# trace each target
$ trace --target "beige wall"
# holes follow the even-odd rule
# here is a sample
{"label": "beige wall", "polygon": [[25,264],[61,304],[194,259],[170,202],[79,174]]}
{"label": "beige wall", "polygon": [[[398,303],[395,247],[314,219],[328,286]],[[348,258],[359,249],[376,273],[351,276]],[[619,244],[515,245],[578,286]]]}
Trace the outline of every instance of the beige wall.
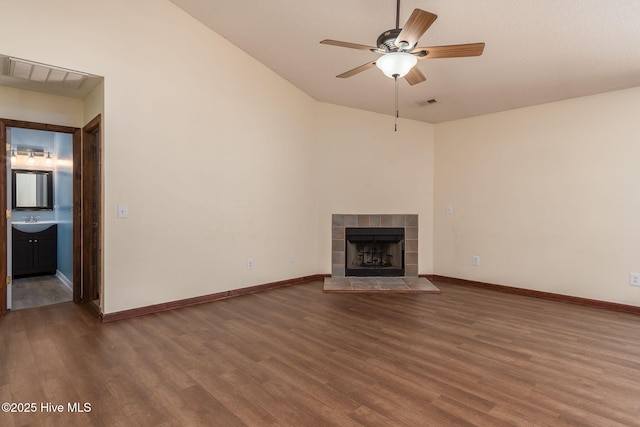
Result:
{"label": "beige wall", "polygon": [[[640,272],[640,199],[638,191],[640,180],[640,151],[639,134],[640,88],[626,90],[440,124],[436,125],[435,222],[434,268],[437,274],[634,305],[640,305],[640,288],[629,286],[629,272]],[[480,255],[481,266],[472,267],[471,255]],[[453,204],[453,215],[445,215],[445,204]]]}
{"label": "beige wall", "polygon": [[396,133],[393,117],[327,104],[319,104],[317,113],[318,121],[318,143],[316,156],[318,175],[318,266],[321,273],[331,274],[331,214],[419,214],[419,274],[433,274],[433,124],[400,119]]}
{"label": "beige wall", "polygon": [[[77,127],[104,111],[104,312],[111,312],[279,280],[330,271],[330,213],[338,212],[416,213],[420,215],[421,272],[432,272],[433,126],[401,120],[399,133],[393,133],[393,118],[318,103],[166,1],[116,1],[87,4],[80,0],[68,0],[33,8],[21,1],[6,6],[7,25],[0,28],[0,52],[102,76],[105,82],[83,101]],[[352,176],[369,173],[371,163],[390,167],[383,182],[362,185]],[[363,150],[365,162],[348,169],[347,156]],[[116,219],[116,205],[128,205],[129,219]],[[247,258],[253,258],[255,269],[247,270]],[[401,190],[388,200],[379,195]],[[345,202],[347,196],[356,192],[354,202]]]}
{"label": "beige wall", "polygon": [[[146,0],[90,2],[82,0],[63,0],[53,3],[12,1],[3,3],[3,24],[0,28],[0,53],[104,76],[104,99],[95,93],[78,111],[78,120],[71,123],[30,113],[28,119],[80,126],[104,105],[104,309],[105,313],[317,273],[316,215],[315,176],[313,107],[316,102],[167,1]],[[116,219],[116,205],[129,205],[129,219]],[[256,267],[249,272],[245,262],[252,257]],[[294,254],[296,263],[289,263],[289,254]]]}
{"label": "beige wall", "polygon": [[84,124],[87,124],[97,116],[100,115],[104,115],[104,81],[102,80],[83,100],[83,110]]}
{"label": "beige wall", "polygon": [[81,100],[64,97],[45,94],[0,86],[0,118],[51,124],[74,127],[81,127],[83,123],[82,119],[83,109],[83,103]]}
{"label": "beige wall", "polygon": [[[330,222],[332,213],[417,213],[420,218],[420,271],[638,305],[640,289],[628,286],[628,272],[640,270],[638,246],[640,203],[634,196],[639,179],[636,113],[640,104],[639,89],[612,93],[436,125],[400,120],[399,132],[393,133],[393,117],[318,103],[168,2],[151,0],[88,2],[81,0],[51,2],[3,1],[3,24],[0,28],[0,53],[104,76],[104,84],[82,102],[0,87],[0,116],[80,127],[100,112],[104,112],[104,313],[330,271]],[[129,219],[116,219],[116,205],[128,205]],[[386,166],[390,168],[379,182],[366,179]],[[471,267],[471,255],[481,256],[481,266]],[[443,213],[447,202],[455,207],[451,217]],[[255,268],[247,271],[247,258],[254,258]]]}
{"label": "beige wall", "polygon": [[[109,312],[312,274],[316,272],[314,197],[308,190],[313,184],[313,100],[251,58],[168,3],[153,1],[147,6],[154,12],[151,17],[145,14],[119,28],[119,32],[136,34],[118,65],[105,73],[105,294],[105,312]],[[117,2],[119,7],[108,21],[122,21],[118,16],[131,13],[129,2]],[[115,218],[117,204],[128,204],[130,217],[125,220]],[[254,270],[247,270],[247,258],[254,259]],[[289,264],[289,253],[295,254],[296,263]]]}

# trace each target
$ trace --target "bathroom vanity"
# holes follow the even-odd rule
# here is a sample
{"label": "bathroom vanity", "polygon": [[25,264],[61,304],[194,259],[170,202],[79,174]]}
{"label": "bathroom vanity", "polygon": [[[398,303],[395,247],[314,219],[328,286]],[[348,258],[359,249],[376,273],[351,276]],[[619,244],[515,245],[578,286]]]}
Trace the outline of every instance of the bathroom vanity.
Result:
{"label": "bathroom vanity", "polygon": [[36,223],[31,224],[27,223],[14,223],[12,227],[12,273],[14,277],[45,274],[56,274],[57,266],[57,225],[54,223]]}
{"label": "bathroom vanity", "polygon": [[53,171],[12,169],[12,207],[14,211],[23,212],[30,216],[25,217],[25,221],[12,221],[12,273],[14,277],[42,275],[46,274],[51,275],[56,274],[57,266],[57,224],[53,221],[38,221],[38,217],[32,214],[41,211],[53,211],[54,207],[53,194]]}

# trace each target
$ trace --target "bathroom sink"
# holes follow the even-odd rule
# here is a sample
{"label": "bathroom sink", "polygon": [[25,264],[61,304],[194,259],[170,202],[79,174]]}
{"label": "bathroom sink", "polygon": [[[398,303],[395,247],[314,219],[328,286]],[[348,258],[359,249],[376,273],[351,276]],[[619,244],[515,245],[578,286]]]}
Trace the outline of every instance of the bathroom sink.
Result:
{"label": "bathroom sink", "polygon": [[33,222],[19,221],[15,221],[11,223],[13,227],[20,231],[28,233],[34,233],[42,231],[57,223],[56,221],[43,221]]}

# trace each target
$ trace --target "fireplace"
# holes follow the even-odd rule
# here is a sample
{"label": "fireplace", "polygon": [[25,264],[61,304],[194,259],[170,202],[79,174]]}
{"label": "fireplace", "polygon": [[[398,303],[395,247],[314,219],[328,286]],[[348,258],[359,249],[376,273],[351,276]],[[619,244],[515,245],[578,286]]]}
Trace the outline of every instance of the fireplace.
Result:
{"label": "fireplace", "polygon": [[[383,264],[380,274],[385,275],[412,277],[418,277],[418,252],[419,246],[418,238],[419,234],[418,230],[419,218],[417,214],[332,214],[331,239],[331,269],[332,277],[345,277],[346,275],[373,276],[377,274],[371,266],[373,264]],[[352,237],[350,232],[351,243],[356,245],[350,249],[358,252],[358,244],[362,242],[366,236],[377,230],[391,229],[396,231],[383,231],[382,234],[387,233],[382,240],[387,239],[389,244],[385,249],[377,246],[368,249],[360,247],[360,255],[362,259],[357,258],[349,260],[346,253],[349,248],[349,243],[347,239],[347,229],[364,229],[369,231],[355,232],[363,234],[357,237]],[[391,244],[399,245],[400,253],[397,248],[390,248]],[[393,267],[384,265],[389,263],[393,257]],[[402,231],[402,237],[399,237],[398,229]],[[368,256],[375,256],[376,258],[365,258]],[[366,265],[358,267],[362,262]],[[378,242],[383,243],[378,237]]]}
{"label": "fireplace", "polygon": [[405,276],[404,261],[404,228],[380,227],[361,227],[357,228],[345,228],[345,276]]}

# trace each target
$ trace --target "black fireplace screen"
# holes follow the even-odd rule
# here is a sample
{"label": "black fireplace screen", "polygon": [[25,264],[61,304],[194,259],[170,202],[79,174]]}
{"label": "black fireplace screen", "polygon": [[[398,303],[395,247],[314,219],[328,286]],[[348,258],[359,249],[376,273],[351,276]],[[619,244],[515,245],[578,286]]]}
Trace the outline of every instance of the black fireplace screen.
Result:
{"label": "black fireplace screen", "polygon": [[360,228],[345,228],[345,276],[404,276],[404,228],[374,228],[364,227]]}

